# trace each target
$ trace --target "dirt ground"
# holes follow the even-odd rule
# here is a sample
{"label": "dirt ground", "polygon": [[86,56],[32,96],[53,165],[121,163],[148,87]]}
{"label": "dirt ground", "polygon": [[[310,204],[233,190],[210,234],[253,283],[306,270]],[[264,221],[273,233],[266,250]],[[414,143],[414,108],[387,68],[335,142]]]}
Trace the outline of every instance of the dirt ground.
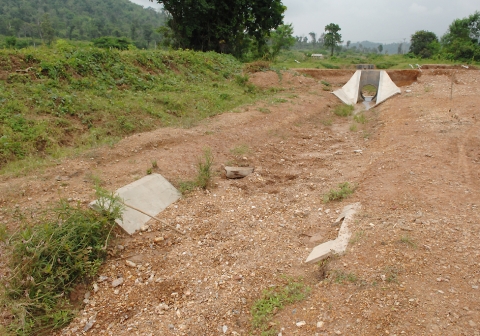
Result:
{"label": "dirt ground", "polygon": [[[301,278],[312,290],[307,298],[276,313],[270,325],[284,335],[480,335],[480,77],[479,70],[423,70],[416,82],[402,88],[402,94],[365,113],[369,122],[354,129],[352,118],[336,117],[331,111],[340,102],[316,79],[285,73],[280,78],[276,72],[256,73],[251,80],[257,85],[278,90],[277,97],[212,118],[191,129],[162,129],[130,137],[111,147],[101,148],[25,177],[0,177],[0,220],[13,229],[16,225],[11,214],[16,208],[32,216],[61,197],[86,203],[94,199],[93,180],[100,177],[105,188],[112,191],[145,175],[155,159],[158,164],[156,171],[173,182],[195,178],[197,160],[205,147],[212,148],[216,173],[211,190],[192,192],[158,216],[185,232],[185,236],[151,221],[147,231],[133,235],[119,234],[110,258],[100,272],[100,277],[90,286],[84,308],[70,326],[58,335],[246,335],[252,332],[250,309],[265,288],[285,282],[283,275]],[[346,254],[329,259],[325,273],[318,265],[303,263],[313,247],[336,236],[339,226],[332,225],[342,207],[358,201],[363,206],[350,229],[353,234]],[[340,202],[323,203],[323,195],[346,180],[358,186],[354,194]],[[255,166],[255,173],[243,179],[226,180],[222,165],[237,164]],[[336,86],[345,84],[349,74],[322,78]],[[114,289],[111,282],[121,277],[124,283]],[[451,71],[456,71],[451,101]],[[94,325],[87,332],[82,331],[89,322]],[[136,267],[127,266],[126,260],[136,263]]]}

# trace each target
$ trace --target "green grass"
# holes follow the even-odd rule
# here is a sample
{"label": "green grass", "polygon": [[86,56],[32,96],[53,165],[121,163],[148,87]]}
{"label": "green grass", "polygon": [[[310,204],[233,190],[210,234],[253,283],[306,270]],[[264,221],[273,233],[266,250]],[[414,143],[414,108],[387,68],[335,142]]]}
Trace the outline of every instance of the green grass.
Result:
{"label": "green grass", "polygon": [[[201,120],[213,116],[273,94],[267,90],[258,89],[248,82],[248,76],[242,75],[243,65],[232,56],[211,52],[144,50],[121,51],[82,47],[68,47],[66,48],[33,48],[19,50],[0,50],[0,71],[8,78],[0,81],[0,168],[2,173],[21,169],[14,162],[42,159],[46,162],[72,154],[72,149],[82,151],[107,144],[112,145],[127,135],[168,126],[192,127]],[[27,73],[17,73],[16,70],[30,69]]]}
{"label": "green grass", "polygon": [[364,124],[368,122],[368,120],[364,114],[363,112],[361,113],[357,113],[359,114],[354,115],[354,121],[360,124]]}
{"label": "green grass", "polygon": [[214,158],[210,148],[206,148],[204,151],[203,156],[199,157],[197,163],[197,174],[194,180],[184,181],[180,181],[178,184],[178,189],[182,194],[186,194],[198,188],[205,189],[209,187],[213,174],[212,167],[214,162]]}
{"label": "green grass", "polygon": [[358,124],[354,123],[350,126],[349,130],[350,128],[350,131],[355,132],[357,131],[357,125]]}
{"label": "green grass", "polygon": [[250,153],[251,151],[248,145],[244,144],[242,144],[230,149],[230,153],[236,156],[240,156],[245,155]]}
{"label": "green grass", "polygon": [[333,282],[338,284],[342,284],[345,282],[355,282],[358,280],[357,276],[353,273],[347,273],[343,271],[339,270],[333,270],[329,272],[329,280]]}
{"label": "green grass", "polygon": [[338,201],[342,200],[347,197],[353,193],[355,189],[355,185],[349,183],[349,182],[346,182],[339,184],[337,189],[331,189],[328,193],[323,196],[323,200],[325,204],[331,201]]}
{"label": "green grass", "polygon": [[334,114],[338,116],[345,117],[352,115],[354,108],[352,105],[342,104],[341,105],[337,105],[334,109]]}
{"label": "green grass", "polygon": [[104,210],[100,211],[71,206],[63,200],[36,225],[27,225],[7,239],[9,264],[11,272],[2,282],[5,292],[2,304],[14,318],[8,327],[9,334],[22,335],[45,335],[68,324],[73,317],[74,308],[68,299],[77,284],[94,277],[107,255],[107,247],[115,224],[114,220],[120,216],[121,208],[112,196],[100,191],[98,195]]}
{"label": "green grass", "polygon": [[310,289],[301,282],[301,278],[297,280],[289,278],[284,286],[277,286],[264,290],[261,298],[254,303],[251,309],[252,321],[252,325],[253,329],[259,331],[263,335],[277,335],[279,332],[271,329],[269,323],[277,311],[282,309],[287,305],[302,300],[308,296]]}
{"label": "green grass", "polygon": [[[382,55],[375,53],[359,53],[352,50],[344,51],[331,57],[329,51],[320,49],[316,50],[309,49],[307,50],[296,50],[282,51],[277,59],[276,66],[288,69],[304,68],[331,69],[349,69],[354,70],[357,64],[374,64],[377,69],[411,69],[409,64],[461,64],[461,62],[456,62],[445,59],[423,59],[415,57],[410,54],[401,55],[398,54]],[[313,53],[321,53],[325,55],[325,59],[315,59],[309,56]],[[473,62],[478,65],[479,61]],[[296,63],[295,60],[300,61],[300,63]]]}
{"label": "green grass", "polygon": [[400,242],[406,245],[411,247],[416,248],[417,246],[416,242],[410,237],[406,235],[400,238]]}

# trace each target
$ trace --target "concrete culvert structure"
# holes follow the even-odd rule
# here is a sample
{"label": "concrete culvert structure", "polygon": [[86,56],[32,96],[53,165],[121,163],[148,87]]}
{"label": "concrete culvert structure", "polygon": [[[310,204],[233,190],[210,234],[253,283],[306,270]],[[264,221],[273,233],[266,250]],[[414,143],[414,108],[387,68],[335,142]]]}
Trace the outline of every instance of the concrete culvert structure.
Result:
{"label": "concrete culvert structure", "polygon": [[[371,101],[375,100],[376,105],[397,94],[401,93],[401,91],[390,78],[386,71],[382,70],[358,70],[342,88],[333,92],[334,94],[346,104],[351,105],[355,105],[359,100],[363,100],[367,101],[367,97]],[[373,96],[366,96],[362,93],[362,88],[373,86],[377,90]]]}

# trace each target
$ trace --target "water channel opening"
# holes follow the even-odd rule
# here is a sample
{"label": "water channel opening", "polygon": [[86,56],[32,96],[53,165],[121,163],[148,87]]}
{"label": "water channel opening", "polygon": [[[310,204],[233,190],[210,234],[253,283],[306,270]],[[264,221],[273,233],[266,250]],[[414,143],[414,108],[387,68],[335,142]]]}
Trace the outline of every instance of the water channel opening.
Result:
{"label": "water channel opening", "polygon": [[364,101],[369,102],[373,101],[376,97],[378,92],[378,88],[376,86],[369,84],[367,84],[361,88],[360,93],[361,96]]}

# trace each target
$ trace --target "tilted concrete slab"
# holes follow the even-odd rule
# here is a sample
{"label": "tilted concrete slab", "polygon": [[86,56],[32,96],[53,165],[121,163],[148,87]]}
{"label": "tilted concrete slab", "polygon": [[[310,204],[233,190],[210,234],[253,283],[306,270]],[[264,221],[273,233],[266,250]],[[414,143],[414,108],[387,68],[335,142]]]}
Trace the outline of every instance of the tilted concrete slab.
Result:
{"label": "tilted concrete slab", "polygon": [[380,74],[380,79],[379,84],[376,101],[376,105],[380,104],[381,103],[391,97],[397,94],[401,94],[401,89],[397,87],[395,83],[394,83],[386,72],[387,71],[381,71]]}
{"label": "tilted concrete slab", "polygon": [[[181,193],[160,174],[150,174],[136,181],[117,190],[115,195],[120,197],[124,203],[140,210],[153,217],[157,215],[170,205],[175,202],[181,197]],[[121,220],[117,219],[117,224],[123,228],[128,234],[132,234],[148,222],[151,218],[144,214],[125,205]],[[96,200],[90,204],[96,206]]]}
{"label": "tilted concrete slab", "polygon": [[348,82],[340,89],[333,92],[334,96],[335,95],[346,104],[351,105],[355,105],[358,100],[358,95],[361,75],[362,71],[358,69]]}
{"label": "tilted concrete slab", "polygon": [[391,79],[386,71],[382,70],[357,70],[348,82],[340,89],[333,92],[336,96],[346,104],[351,105],[355,105],[358,101],[362,99],[361,89],[366,85],[374,85],[377,89],[377,93],[374,98],[377,105],[383,102],[394,95],[402,92]]}
{"label": "tilted concrete slab", "polygon": [[353,220],[355,213],[361,209],[361,203],[355,203],[344,207],[342,213],[339,217],[340,219],[343,218],[343,222],[340,228],[338,236],[335,240],[331,240],[324,243],[315,247],[307,258],[305,262],[308,263],[312,263],[320,261],[328,257],[333,254],[343,254],[347,248],[351,234],[348,226]]}

